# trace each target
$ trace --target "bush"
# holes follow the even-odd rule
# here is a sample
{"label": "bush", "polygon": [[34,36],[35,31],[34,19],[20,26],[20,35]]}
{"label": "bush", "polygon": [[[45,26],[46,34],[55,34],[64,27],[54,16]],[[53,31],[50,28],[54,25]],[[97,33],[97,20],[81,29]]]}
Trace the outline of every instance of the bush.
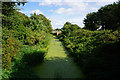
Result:
{"label": "bush", "polygon": [[[3,3],[2,5],[4,9],[2,10],[4,10],[2,14],[0,14],[2,17],[2,32],[3,30],[2,37],[2,69],[2,74],[3,80],[9,79],[11,77],[19,77],[20,79],[19,72],[21,75],[25,71],[28,73],[32,73],[29,67],[32,66],[31,63],[35,63],[36,64],[40,62],[42,62],[46,52],[47,52],[49,40],[48,38],[48,34],[52,31],[51,23],[49,22],[52,22],[43,15],[41,13],[40,15],[34,14],[29,17],[22,13],[16,10],[16,3]],[[32,75],[27,75],[27,73],[24,77],[29,77]],[[6,10],[10,10],[10,12],[7,12],[6,14]],[[22,45],[27,45],[27,47],[25,47]],[[17,71],[19,70],[23,70],[21,72]],[[1,29],[0,28],[0,32],[1,34]],[[30,49],[26,49],[28,47]],[[25,70],[29,69],[28,70],[28,71]],[[16,74],[13,73],[17,72],[16,73]],[[6,5],[8,4],[9,6]],[[26,52],[29,51],[31,52]],[[18,4],[20,4],[19,2]],[[1,43],[1,39],[0,41]],[[24,47],[25,49],[23,49]],[[1,38],[1,35],[0,36]],[[31,47],[32,46],[34,47]],[[36,50],[33,50],[34,49]],[[33,62],[34,61],[36,62]]]}
{"label": "bush", "polygon": [[[119,56],[120,39],[120,32],[118,31],[105,30],[97,31],[91,31],[83,29],[77,29],[77,30],[73,28],[75,30],[70,30],[70,28],[65,28],[66,24],[65,23],[63,30],[62,29],[62,34],[58,35],[58,39],[59,37],[62,42],[63,40],[64,45],[69,52],[72,58],[73,57],[75,61],[75,63],[76,61],[81,68],[86,77],[86,80],[90,80],[92,79],[99,80],[103,80],[110,79],[116,77],[118,77],[117,72],[120,71],[118,64],[119,58],[120,54]],[[73,27],[71,26],[69,25],[69,27]],[[68,34],[69,32],[69,36]]]}
{"label": "bush", "polygon": [[8,73],[9,75],[11,73],[12,63],[16,58],[18,55],[19,57],[19,53],[21,46],[22,48],[22,43],[17,39],[13,37],[11,33],[12,33],[12,31],[6,30],[5,29],[5,33],[3,29],[3,31],[3,35],[2,38],[3,36],[2,43],[3,41],[2,45],[3,43],[2,54],[2,72],[3,70],[2,74],[3,78],[8,78],[9,77]]}
{"label": "bush", "polygon": [[45,55],[47,51],[47,49],[45,50],[46,49],[41,49],[40,46],[30,46],[24,45],[24,46],[21,50],[20,52],[21,54],[22,55],[15,60],[12,73],[9,75],[11,75],[10,80],[16,79],[20,79],[23,78],[21,79],[26,78],[26,79],[29,78],[37,78],[37,75],[36,77],[32,69],[34,66],[39,65],[43,62]]}

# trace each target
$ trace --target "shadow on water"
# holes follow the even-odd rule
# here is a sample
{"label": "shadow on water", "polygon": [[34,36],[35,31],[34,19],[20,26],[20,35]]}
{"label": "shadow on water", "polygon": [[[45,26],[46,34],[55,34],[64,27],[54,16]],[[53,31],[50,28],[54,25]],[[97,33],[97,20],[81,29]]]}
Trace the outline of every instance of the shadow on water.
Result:
{"label": "shadow on water", "polygon": [[11,78],[8,80],[28,80],[32,78],[33,79],[39,79],[39,78],[34,72],[33,68],[38,65],[41,65],[43,61],[45,52],[41,51],[34,51],[33,53],[29,53],[25,54],[24,55],[21,60],[15,61],[15,63],[13,67],[14,69],[12,70],[14,70],[11,74]]}
{"label": "shadow on water", "polygon": [[53,78],[57,80],[57,79],[60,80],[66,78],[79,78],[79,80],[82,76],[81,72],[80,72],[78,67],[75,65],[74,64],[72,60],[70,58],[66,57],[67,58],[53,57],[55,58],[50,57],[50,58],[44,61],[45,62],[41,64],[43,65],[38,66],[35,68],[35,72],[37,73],[40,78]]}
{"label": "shadow on water", "polygon": [[[46,79],[53,80],[67,80],[65,79],[72,80],[82,80],[81,78],[83,77],[82,73],[80,69],[73,61],[69,56],[68,53],[61,42],[56,38],[58,37],[53,37],[53,39],[52,39],[50,47],[46,56],[44,59],[39,57],[42,55],[44,58],[43,54],[39,54],[41,52],[35,52],[35,54],[27,54],[23,56],[22,62],[16,63],[17,66],[16,66],[18,70],[14,70],[16,71],[12,74],[13,76],[13,78],[9,80],[30,80],[28,79],[37,80],[42,80]],[[43,59],[41,60],[39,59]],[[34,64],[31,64],[32,63]]]}

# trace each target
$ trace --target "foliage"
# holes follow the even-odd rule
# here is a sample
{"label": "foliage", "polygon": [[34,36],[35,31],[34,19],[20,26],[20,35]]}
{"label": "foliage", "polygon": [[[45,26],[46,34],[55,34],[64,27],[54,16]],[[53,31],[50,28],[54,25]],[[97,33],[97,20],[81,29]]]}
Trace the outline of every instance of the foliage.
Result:
{"label": "foliage", "polygon": [[24,45],[21,49],[20,53],[21,55],[19,58],[18,57],[14,63],[14,66],[12,67],[13,69],[12,73],[9,75],[11,75],[10,80],[17,79],[22,79],[25,78],[23,79],[34,78],[38,78],[34,73],[32,70],[33,67],[38,64],[42,63],[42,62],[47,51],[45,49],[41,49],[40,46],[32,46]]}
{"label": "foliage", "polygon": [[94,12],[87,14],[85,20],[84,18],[84,22],[85,26],[84,29],[92,30],[96,30],[100,28],[100,29],[105,30],[103,29],[113,30],[117,30],[120,28],[120,24],[119,20],[120,22],[119,18],[120,20],[119,16],[120,12],[119,13],[120,9],[119,6],[120,8],[120,3],[114,3],[112,4],[106,5],[102,7],[96,12]]}
{"label": "foliage", "polygon": [[24,27],[29,19],[27,16],[22,13],[18,12],[19,11],[15,11],[13,12],[12,13],[12,14],[8,16],[4,15],[2,15],[2,24],[4,27],[8,27],[8,29],[12,29],[16,28],[20,25],[24,25]]}
{"label": "foliage", "polygon": [[[7,16],[12,14],[12,12],[13,12],[17,9],[17,5],[23,4],[23,6],[26,2],[26,0],[20,0],[22,1],[17,0],[11,1],[13,0],[8,0],[11,2],[2,2],[2,14],[6,15]],[[1,0],[1,1],[2,1],[3,0]]]}
{"label": "foliage", "polygon": [[[64,45],[69,52],[72,58],[73,57],[75,61],[75,63],[76,61],[81,68],[86,76],[86,79],[94,79],[94,78],[98,80],[104,79],[110,79],[116,77],[118,77],[117,74],[118,71],[120,71],[120,69],[118,69],[119,66],[117,65],[119,60],[118,56],[120,56],[118,52],[119,52],[120,42],[120,32],[118,31],[105,30],[97,31],[91,31],[83,29],[77,29],[71,30],[70,27],[72,27],[69,22],[69,24],[65,24],[62,31],[62,34],[59,34],[58,37],[62,42],[63,40]],[[114,69],[114,72],[110,72],[111,70],[113,71]],[[109,75],[109,77],[106,76]],[[69,29],[68,27],[69,26]]]}
{"label": "foliage", "polygon": [[14,32],[12,30],[4,29],[3,28],[2,41],[2,46],[3,44],[2,48],[3,46],[2,51],[2,66],[3,70],[2,74],[3,78],[8,78],[10,73],[11,73],[11,71],[12,63],[19,54],[17,53],[19,52],[21,47],[22,47],[22,43],[17,39],[14,37],[13,37],[12,33]]}
{"label": "foliage", "polygon": [[[13,2],[7,3],[8,2],[2,4],[3,13],[2,11],[2,32],[3,30],[2,37],[2,48],[3,46],[2,53],[2,79],[9,79],[13,77],[14,78],[19,77],[19,79],[22,75],[20,76],[18,75],[19,73],[24,74],[23,70],[24,71],[28,73],[32,71],[29,69],[33,66],[29,64],[35,63],[35,65],[42,62],[46,52],[47,52],[48,47],[49,43],[49,34],[52,30],[51,23],[49,22],[52,22],[43,15],[42,14],[38,15],[34,14],[29,17],[24,14],[19,12],[17,8],[18,8],[16,3]],[[30,77],[31,75],[27,74],[23,77]],[[21,2],[17,1],[18,5],[20,5]],[[24,69],[20,72],[18,71],[22,69]],[[28,46],[26,47],[22,46],[24,45]],[[28,71],[25,69],[28,68]],[[34,62],[32,61],[36,61],[36,63]],[[27,62],[28,64],[25,63]],[[26,64],[21,64],[24,63]],[[23,2],[22,4],[24,4]],[[7,10],[7,14],[6,12]]]}
{"label": "foliage", "polygon": [[90,30],[95,31],[93,30],[97,30],[100,26],[100,22],[99,24],[97,13],[94,12],[92,13],[87,14],[86,18],[84,20],[85,27],[83,28]]}
{"label": "foliage", "polygon": [[47,33],[52,31],[52,28],[50,23],[51,21],[45,17],[45,16],[41,14],[38,15],[35,13],[31,15],[29,23],[31,25],[27,25],[33,30],[42,30],[46,32]]}
{"label": "foliage", "polygon": [[57,28],[58,29],[54,29],[54,31],[61,31],[61,29]]}

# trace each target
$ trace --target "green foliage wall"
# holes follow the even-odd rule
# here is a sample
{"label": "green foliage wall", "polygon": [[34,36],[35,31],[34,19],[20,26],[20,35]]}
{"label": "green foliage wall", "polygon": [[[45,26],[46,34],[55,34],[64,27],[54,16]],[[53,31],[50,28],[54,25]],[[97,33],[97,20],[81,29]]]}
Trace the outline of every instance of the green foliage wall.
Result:
{"label": "green foliage wall", "polygon": [[[120,54],[119,56],[120,39],[120,32],[118,31],[105,30],[97,31],[91,31],[83,29],[77,29],[73,28],[74,30],[69,29],[71,28],[64,28],[67,27],[72,27],[69,22],[68,26],[66,23],[64,26],[61,34],[58,35],[58,37],[62,42],[63,40],[64,45],[69,52],[71,56],[80,67],[85,75],[86,76],[85,79],[90,80],[95,80],[93,79],[99,80],[103,79],[104,80],[110,79],[116,77],[120,77],[117,74],[120,70],[119,68],[120,66],[116,65],[118,64],[120,59],[119,58]],[[113,71],[115,72],[112,72]]]}
{"label": "green foliage wall", "polygon": [[[25,62],[21,62],[25,57],[25,55],[30,56],[31,56],[31,57],[26,59],[30,59],[33,61],[34,61],[33,59],[34,59],[38,60],[35,58],[37,55],[37,59],[39,57],[41,59],[38,59],[42,61],[44,57],[48,47],[47,47],[49,42],[48,38],[49,34],[52,30],[51,21],[45,17],[45,16],[41,14],[39,15],[35,14],[35,13],[30,16],[32,17],[29,17],[24,14],[17,11],[18,8],[17,5],[18,4],[12,3],[7,2],[2,4],[3,7],[1,8],[3,9],[2,16],[2,32],[3,30],[2,37],[2,58],[2,78],[6,80],[7,79],[14,76],[14,77],[18,77],[18,75],[15,76],[17,69],[18,71],[20,66],[22,66],[23,70],[26,70],[23,67],[32,67],[29,65],[20,64]],[[24,48],[25,45],[26,47],[27,45],[28,49]],[[23,52],[23,49],[23,47],[26,52]],[[28,51],[26,50],[30,49],[30,52],[27,52]],[[33,53],[34,46],[36,50],[35,49]],[[32,56],[33,54],[33,58],[30,58],[32,57],[31,54]],[[29,47],[31,47],[32,45],[32,48],[29,48]],[[29,62],[30,60],[26,60]],[[22,4],[24,4],[23,2]],[[15,71],[14,69],[15,67]],[[19,63],[19,66],[18,65]],[[29,73],[29,70],[28,71]]]}

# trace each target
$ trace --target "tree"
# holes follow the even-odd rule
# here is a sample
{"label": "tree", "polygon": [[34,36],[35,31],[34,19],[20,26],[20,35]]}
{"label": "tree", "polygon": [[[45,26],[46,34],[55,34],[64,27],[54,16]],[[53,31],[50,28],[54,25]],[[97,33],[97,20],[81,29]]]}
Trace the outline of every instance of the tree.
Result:
{"label": "tree", "polygon": [[30,21],[27,23],[29,23],[28,27],[29,27],[33,30],[40,30],[41,31],[42,30],[48,33],[48,32],[52,32],[52,30],[51,21],[48,19],[42,14],[37,15],[36,13],[32,14],[31,13]]}
{"label": "tree", "polygon": [[97,30],[100,26],[100,24],[98,20],[98,16],[96,12],[91,13],[87,14],[86,19],[85,17],[84,22],[85,26],[84,29],[93,30],[91,31]]}
{"label": "tree", "polygon": [[2,14],[8,16],[14,13],[12,12],[15,11],[17,9],[17,5],[21,5],[21,4],[25,5],[26,1],[27,0],[21,0],[23,1],[17,0],[16,1],[14,0],[15,1],[9,0],[11,2],[2,2]]}
{"label": "tree", "polygon": [[98,12],[95,12],[87,14],[86,19],[85,17],[84,22],[85,26],[84,29],[93,30],[91,31],[96,30],[101,27],[101,30],[105,29],[112,30],[116,30],[120,29],[120,14],[119,16],[120,12],[120,2],[116,3],[115,3],[104,6],[99,9]]}
{"label": "tree", "polygon": [[55,31],[59,31],[63,30],[58,28],[56,29],[55,30]]}
{"label": "tree", "polygon": [[114,15],[115,17],[115,15],[111,13],[113,13],[113,9],[116,5],[116,3],[113,4],[110,4],[102,7],[99,9],[97,13],[98,13],[98,19],[100,22],[101,27],[102,25],[102,29],[114,29],[112,28],[116,25],[113,25],[115,21]]}

